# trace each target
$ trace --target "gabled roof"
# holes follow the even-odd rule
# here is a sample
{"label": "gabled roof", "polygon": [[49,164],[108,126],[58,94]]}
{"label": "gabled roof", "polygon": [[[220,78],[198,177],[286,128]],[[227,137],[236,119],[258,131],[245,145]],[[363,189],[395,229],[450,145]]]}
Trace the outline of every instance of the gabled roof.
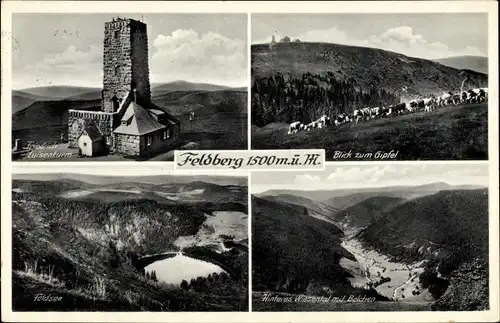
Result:
{"label": "gabled roof", "polygon": [[99,128],[94,124],[92,123],[85,125],[80,136],[86,133],[93,142],[98,141],[103,139],[103,135]]}
{"label": "gabled roof", "polygon": [[[130,102],[130,103],[121,120],[122,122],[114,131],[114,133],[122,134],[135,135],[142,135],[147,134],[153,132],[157,130],[166,128],[166,126],[158,122],[155,117],[152,116],[149,111],[141,106],[134,102]],[[124,125],[123,121],[127,122]]]}
{"label": "gabled roof", "polygon": [[175,117],[169,113],[169,112],[153,103],[151,103],[151,108],[155,110],[158,110],[162,111],[166,115],[168,119],[172,121],[176,124],[178,125],[180,124],[180,120]]}

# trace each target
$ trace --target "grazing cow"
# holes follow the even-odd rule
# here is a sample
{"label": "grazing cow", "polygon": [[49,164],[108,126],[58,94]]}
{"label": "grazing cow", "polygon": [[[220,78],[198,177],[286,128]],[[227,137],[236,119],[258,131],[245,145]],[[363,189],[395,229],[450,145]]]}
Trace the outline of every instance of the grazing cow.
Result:
{"label": "grazing cow", "polygon": [[380,117],[387,117],[391,115],[392,113],[392,108],[390,107],[382,107],[380,110]]}
{"label": "grazing cow", "polygon": [[393,111],[391,112],[397,115],[402,114],[406,111],[407,111],[407,103],[402,103],[394,105],[390,107],[389,108]]}
{"label": "grazing cow", "polygon": [[451,99],[452,104],[456,105],[455,106],[460,104],[461,102],[461,95],[459,94],[454,94]]}
{"label": "grazing cow", "polygon": [[376,108],[372,108],[370,109],[370,113],[371,119],[372,119],[376,118],[380,116],[380,107],[374,107]]}
{"label": "grazing cow", "polygon": [[335,126],[339,126],[339,125],[344,123],[349,122],[349,116],[343,113],[340,113],[334,120],[334,122]]}
{"label": "grazing cow", "polygon": [[479,101],[482,102],[486,102],[487,100],[487,93],[484,89],[480,88],[482,89],[479,89]]}
{"label": "grazing cow", "polygon": [[427,98],[422,100],[424,106],[424,110],[425,112],[429,112],[433,110],[434,108],[434,99],[431,98]]}
{"label": "grazing cow", "polygon": [[353,112],[353,116],[356,121],[357,124],[359,120],[362,116],[362,113],[360,109],[355,109]]}
{"label": "grazing cow", "polygon": [[410,101],[410,105],[413,110],[414,111],[421,110],[425,108],[424,100],[422,99],[416,99],[412,101]]}
{"label": "grazing cow", "polygon": [[469,97],[468,92],[464,91],[463,93],[462,91],[461,99],[461,103],[468,103],[469,101]]}
{"label": "grazing cow", "polygon": [[317,123],[318,122],[314,121],[312,122],[311,122],[305,126],[305,130],[309,131],[313,129],[317,128]]}
{"label": "grazing cow", "polygon": [[360,119],[369,120],[371,116],[370,111],[371,113],[370,108],[364,108],[360,109],[354,110],[354,118],[356,119],[356,123],[358,123]]}
{"label": "grazing cow", "polygon": [[445,93],[438,98],[439,106],[444,106],[448,105],[453,94],[452,92],[447,92],[449,93]]}
{"label": "grazing cow", "polygon": [[321,129],[325,127],[326,127],[324,122],[320,119],[319,119],[314,122],[316,126],[316,128]]}
{"label": "grazing cow", "polygon": [[467,91],[468,97],[468,103],[475,103],[477,102],[477,98],[479,94],[479,90],[478,92],[474,91],[474,89],[471,89]]}
{"label": "grazing cow", "polygon": [[316,121],[318,124],[318,128],[327,127],[327,125],[330,121],[330,117],[326,116],[327,115],[323,115],[318,119]]}
{"label": "grazing cow", "polygon": [[292,122],[289,126],[288,135],[294,134],[298,132],[299,128],[301,123],[298,121],[294,122]]}
{"label": "grazing cow", "polygon": [[[405,111],[412,112],[414,112],[417,107],[417,101],[415,100],[411,100],[405,104]],[[401,114],[404,111],[400,111]]]}

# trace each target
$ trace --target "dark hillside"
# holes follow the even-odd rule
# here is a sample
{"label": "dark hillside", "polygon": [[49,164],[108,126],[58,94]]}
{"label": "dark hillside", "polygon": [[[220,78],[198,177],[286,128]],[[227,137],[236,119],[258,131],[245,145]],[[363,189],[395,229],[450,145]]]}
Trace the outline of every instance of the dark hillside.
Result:
{"label": "dark hillside", "polygon": [[309,216],[306,208],[290,203],[270,201],[252,196],[252,219],[253,243],[252,247],[253,291],[268,291],[317,295],[341,295],[348,293],[359,295],[372,292],[352,288],[347,278],[349,274],[343,270],[338,261],[343,257],[355,260],[353,256],[340,246],[343,233],[339,228],[332,224]]}
{"label": "dark hillside", "polygon": [[[320,74],[325,75],[329,70],[338,79],[345,80],[352,77],[365,92],[374,86],[392,93],[401,93],[402,86],[408,86],[409,95],[416,94],[439,93],[459,90],[463,78],[460,74],[460,70],[440,64],[430,60],[410,57],[397,53],[371,48],[325,43],[284,43],[271,48],[267,45],[252,45],[252,79],[273,76],[278,73],[286,74],[290,73],[294,77],[298,77],[305,73]],[[467,88],[487,86],[488,75],[471,71]]]}
{"label": "dark hillside", "polygon": [[[438,300],[436,307],[445,310],[451,310],[469,302],[475,309],[487,307],[487,297],[477,295],[487,295],[487,290],[480,287],[488,282],[488,192],[486,188],[476,190],[461,190],[440,192],[433,195],[416,199],[395,207],[358,234],[358,238],[368,246],[372,247],[401,261],[413,262],[421,260],[428,260],[425,271],[420,277],[420,282],[423,288],[428,288],[434,298]],[[477,288],[479,294],[464,292],[469,290],[469,286],[465,287],[467,281],[472,282],[470,288]],[[461,294],[461,299],[455,299],[454,293]],[[439,298],[444,295],[444,299]]]}
{"label": "dark hillside", "polygon": [[375,196],[366,199],[337,213],[332,217],[337,221],[353,229],[362,229],[378,219],[386,212],[397,205],[405,201],[405,199],[395,197],[381,196]]}
{"label": "dark hillside", "polygon": [[[488,197],[486,188],[478,190],[446,191],[413,200],[394,208],[383,217],[369,226],[359,234],[359,238],[378,249],[382,250],[386,253],[408,261],[414,261],[426,256],[437,250],[457,253],[459,249],[462,257],[469,259],[475,255],[486,255],[488,248]],[[433,251],[417,251],[421,247],[428,248]],[[390,246],[399,246],[394,248]]]}
{"label": "dark hillside", "polygon": [[[252,45],[252,124],[262,127],[271,123],[289,123],[295,120],[308,123],[325,113],[332,117],[342,112],[350,113],[356,108],[368,106],[387,106],[420,96],[440,95],[447,91],[458,92],[464,77],[461,70],[442,65],[433,61],[409,57],[396,53],[377,49],[325,43],[286,43],[273,46],[265,45]],[[464,89],[488,86],[488,75],[467,69],[468,80]],[[407,87],[407,93],[402,92],[402,87]]]}
{"label": "dark hillside", "polygon": [[19,111],[12,116],[12,131],[35,128],[67,125],[68,119],[68,110],[72,109],[91,110],[97,110],[100,105],[100,100],[72,100],[63,100],[59,101],[39,101],[35,102],[26,108]]}

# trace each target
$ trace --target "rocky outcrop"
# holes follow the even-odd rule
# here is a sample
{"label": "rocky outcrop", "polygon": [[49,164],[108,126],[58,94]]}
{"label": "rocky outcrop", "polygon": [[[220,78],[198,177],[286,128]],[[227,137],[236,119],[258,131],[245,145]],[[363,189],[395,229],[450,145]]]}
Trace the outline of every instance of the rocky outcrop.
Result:
{"label": "rocky outcrop", "polygon": [[477,258],[470,262],[464,263],[450,275],[450,285],[444,294],[432,305],[432,309],[438,311],[476,311],[489,309],[488,270],[488,264]]}

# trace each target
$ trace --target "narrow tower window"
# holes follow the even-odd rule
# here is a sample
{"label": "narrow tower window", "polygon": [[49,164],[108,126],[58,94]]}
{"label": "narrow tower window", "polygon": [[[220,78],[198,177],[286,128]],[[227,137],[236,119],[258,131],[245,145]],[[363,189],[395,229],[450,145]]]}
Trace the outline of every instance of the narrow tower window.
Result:
{"label": "narrow tower window", "polygon": [[115,66],[114,70],[114,74],[115,76],[120,74],[120,66]]}
{"label": "narrow tower window", "polygon": [[121,33],[117,30],[115,31],[114,32],[114,39],[118,39],[120,34]]}

